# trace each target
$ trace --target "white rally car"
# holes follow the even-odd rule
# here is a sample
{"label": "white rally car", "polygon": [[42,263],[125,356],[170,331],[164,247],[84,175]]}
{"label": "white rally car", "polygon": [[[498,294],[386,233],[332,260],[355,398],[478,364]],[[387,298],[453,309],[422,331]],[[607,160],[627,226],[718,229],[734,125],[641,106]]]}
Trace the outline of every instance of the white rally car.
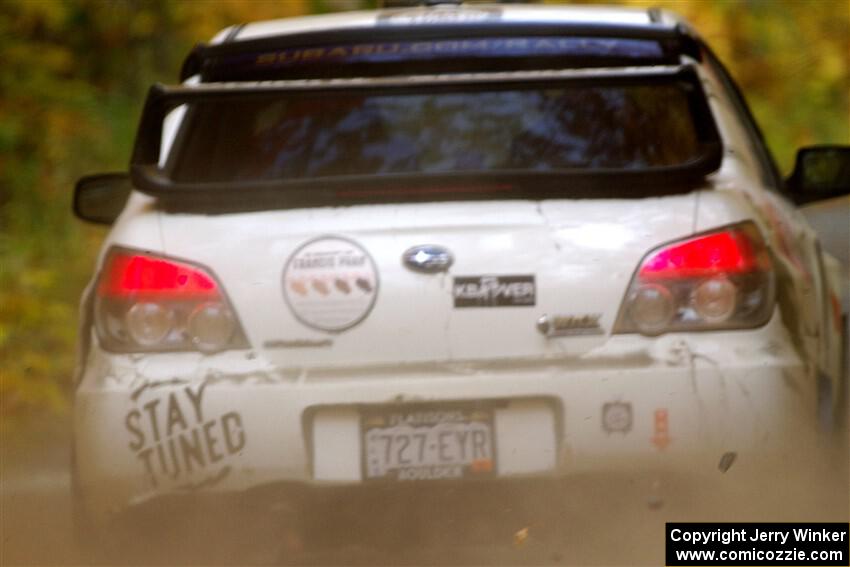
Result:
{"label": "white rally car", "polygon": [[652,10],[478,5],[420,7],[297,18],[231,27],[190,53],[178,86],[151,87],[128,173],[84,177],[75,190],[75,211],[84,219],[113,225],[82,303],[80,363],[75,393],[74,494],[79,516],[97,530],[159,501],[248,495],[268,489],[302,506],[305,494],[392,486],[457,487],[541,478],[568,480],[579,475],[670,472],[700,478],[734,466],[758,472],[791,457],[797,439],[822,439],[839,419],[843,388],[841,318],[833,264],[793,205],[847,193],[850,155],[844,146],[806,148],[789,182],[781,179],[742,97],[722,65],[693,31],[673,15]]}

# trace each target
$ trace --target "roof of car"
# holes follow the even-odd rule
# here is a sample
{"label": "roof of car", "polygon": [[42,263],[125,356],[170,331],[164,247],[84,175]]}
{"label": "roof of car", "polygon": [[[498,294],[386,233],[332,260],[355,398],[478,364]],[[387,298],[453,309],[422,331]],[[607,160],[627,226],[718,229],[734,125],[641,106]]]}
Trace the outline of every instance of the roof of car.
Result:
{"label": "roof of car", "polygon": [[348,30],[358,28],[371,28],[387,26],[417,26],[434,24],[465,25],[483,22],[506,25],[522,23],[612,25],[671,29],[683,21],[670,12],[660,10],[623,7],[558,5],[457,4],[437,4],[437,5],[364,11],[356,11],[254,22],[222,30],[211,42],[240,41],[309,32]]}

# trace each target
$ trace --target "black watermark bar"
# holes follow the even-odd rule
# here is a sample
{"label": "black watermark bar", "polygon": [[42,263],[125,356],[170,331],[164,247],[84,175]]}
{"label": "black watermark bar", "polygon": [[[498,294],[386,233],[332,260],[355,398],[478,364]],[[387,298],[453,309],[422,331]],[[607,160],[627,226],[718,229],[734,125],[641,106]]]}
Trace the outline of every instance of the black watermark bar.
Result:
{"label": "black watermark bar", "polygon": [[747,566],[850,566],[850,537],[847,523],[666,523],[666,566],[705,566],[724,565]]}

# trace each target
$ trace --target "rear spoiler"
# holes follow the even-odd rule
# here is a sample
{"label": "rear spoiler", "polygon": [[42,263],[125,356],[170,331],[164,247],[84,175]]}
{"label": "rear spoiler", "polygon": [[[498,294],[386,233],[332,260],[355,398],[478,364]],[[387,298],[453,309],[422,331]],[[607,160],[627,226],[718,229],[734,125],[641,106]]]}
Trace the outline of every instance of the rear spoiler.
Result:
{"label": "rear spoiler", "polygon": [[[638,170],[622,169],[575,169],[544,172],[545,177],[569,178],[572,183],[592,183],[614,180],[636,184],[645,183],[663,185],[695,183],[719,168],[722,157],[722,143],[697,73],[692,65],[650,68],[614,69],[593,69],[400,77],[286,81],[245,83],[218,83],[189,86],[165,86],[158,84],[151,87],[143,112],[130,164],[130,173],[134,185],[144,193],[165,198],[172,198],[229,193],[237,186],[241,195],[249,191],[274,191],[284,187],[295,190],[355,182],[359,179],[339,178],[324,178],[298,181],[266,180],[231,182],[177,182],[170,177],[168,167],[159,167],[164,118],[173,110],[182,105],[208,101],[295,96],[313,96],[335,90],[358,91],[371,94],[435,92],[492,87],[507,88],[514,84],[526,87],[553,88],[578,82],[591,86],[684,83],[699,140],[699,154],[695,159],[683,164]],[[527,178],[533,173],[524,171],[492,171],[494,178],[503,177]],[[398,183],[398,176],[369,176],[370,183]],[[422,180],[429,176],[419,174],[405,177],[404,182]],[[491,173],[478,171],[475,176],[482,178]],[[461,179],[463,175],[445,174],[453,179]]]}
{"label": "rear spoiler", "polygon": [[[679,64],[683,54],[701,62],[702,54],[701,43],[684,24],[670,26],[654,22],[649,25],[635,25],[592,23],[507,22],[497,20],[472,23],[398,25],[382,24],[380,15],[375,26],[314,31],[235,41],[229,40],[216,44],[198,44],[185,59],[180,72],[180,82],[200,73],[202,81],[234,80],[228,75],[227,67],[235,63],[244,64],[287,49],[351,45],[380,42],[420,41],[456,39],[527,37],[603,38],[615,40],[648,40],[658,42],[664,54],[643,62],[648,65]],[[621,64],[635,64],[632,59]],[[605,66],[615,66],[609,62]]]}

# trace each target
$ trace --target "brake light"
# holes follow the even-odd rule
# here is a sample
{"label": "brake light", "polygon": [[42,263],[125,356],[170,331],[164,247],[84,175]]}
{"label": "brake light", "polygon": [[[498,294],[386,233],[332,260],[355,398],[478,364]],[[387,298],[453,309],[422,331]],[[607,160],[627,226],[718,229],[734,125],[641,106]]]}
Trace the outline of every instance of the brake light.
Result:
{"label": "brake light", "polygon": [[719,274],[734,274],[745,273],[753,270],[755,259],[748,239],[739,228],[701,237],[676,245],[672,245],[657,252],[644,261],[640,269],[640,276],[645,279],[682,278],[704,277]]}
{"label": "brake light", "polygon": [[98,283],[95,310],[96,330],[102,345],[108,350],[123,352],[152,352],[196,350],[211,352],[234,348],[248,348],[248,343],[229,302],[212,274],[200,267],[187,262],[114,247],[107,256]]}
{"label": "brake light", "polygon": [[713,330],[757,327],[766,323],[771,314],[774,302],[774,278],[769,254],[760,232],[754,223],[749,221],[666,245],[648,253],[642,261],[630,285],[622,305],[614,331],[621,333],[638,332],[649,335],[678,331]]}
{"label": "brake light", "polygon": [[156,294],[171,295],[178,294],[185,297],[202,295],[213,296],[217,295],[217,287],[213,279],[201,270],[185,264],[140,254],[121,253],[112,255],[107,265],[108,273],[101,279],[99,290],[102,295],[127,296],[135,294]]}

